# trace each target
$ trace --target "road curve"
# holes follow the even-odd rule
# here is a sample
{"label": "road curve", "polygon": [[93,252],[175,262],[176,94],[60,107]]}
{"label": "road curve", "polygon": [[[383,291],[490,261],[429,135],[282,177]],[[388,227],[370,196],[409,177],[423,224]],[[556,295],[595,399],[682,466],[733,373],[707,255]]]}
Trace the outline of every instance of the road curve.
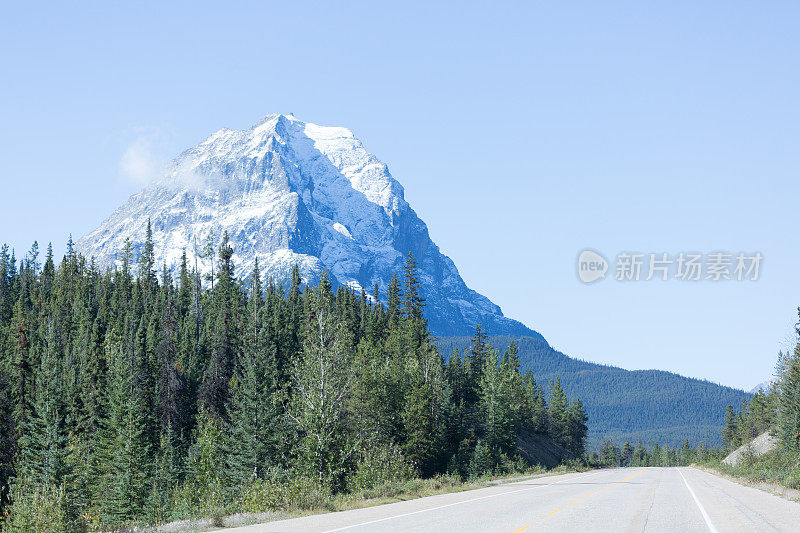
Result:
{"label": "road curve", "polygon": [[545,477],[457,493],[446,494],[362,509],[317,515],[225,530],[239,533],[310,532],[460,532],[530,533],[534,531],[574,532],[581,531],[711,532],[800,531],[800,505],[754,488],[744,486],[691,467],[675,468],[618,468]]}

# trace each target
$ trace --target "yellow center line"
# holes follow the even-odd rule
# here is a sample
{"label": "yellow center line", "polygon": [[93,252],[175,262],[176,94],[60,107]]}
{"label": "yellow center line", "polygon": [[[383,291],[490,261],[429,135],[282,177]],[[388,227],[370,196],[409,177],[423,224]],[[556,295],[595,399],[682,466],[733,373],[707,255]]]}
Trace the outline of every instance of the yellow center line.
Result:
{"label": "yellow center line", "polygon": [[529,529],[530,526],[525,526],[519,529],[512,533],[520,533],[528,529]]}
{"label": "yellow center line", "polygon": [[[596,492],[602,491],[615,486],[619,484],[630,480],[636,477],[644,472],[644,468],[641,471],[620,481],[615,482],[607,487],[601,488],[596,491],[587,493],[586,496],[590,496]],[[526,526],[514,532],[515,533],[520,533],[526,530],[530,527]],[[560,511],[560,509],[556,509],[546,514],[549,516],[554,514]],[[573,504],[579,501],[579,499],[575,499],[569,503]]]}
{"label": "yellow center line", "polygon": [[636,477],[644,472],[644,469],[629,477],[618,482],[616,483],[622,483],[630,480]]}

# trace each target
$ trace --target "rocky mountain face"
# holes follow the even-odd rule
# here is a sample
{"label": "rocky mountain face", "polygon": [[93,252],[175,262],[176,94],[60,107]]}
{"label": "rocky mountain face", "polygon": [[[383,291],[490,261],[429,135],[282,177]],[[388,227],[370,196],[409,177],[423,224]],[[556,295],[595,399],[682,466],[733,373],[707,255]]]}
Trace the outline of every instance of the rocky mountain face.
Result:
{"label": "rocky mountain face", "polygon": [[382,300],[393,273],[402,274],[402,265],[409,252],[415,256],[426,301],[426,314],[434,335],[470,335],[479,321],[490,334],[530,335],[532,331],[522,324],[503,316],[500,308],[465,284],[452,260],[443,254],[430,238],[427,227],[404,198],[403,187],[391,176],[386,165],[366,150],[347,128],[323,127],[297,120],[293,115],[270,115],[246,131],[221,129],[174,160],[162,177],[128,200],[95,230],[78,241],[78,250],[105,266],[119,264],[126,240],[130,240],[135,260],[144,240],[147,222],[151,221],[158,264],[175,270],[185,249],[190,262],[204,272],[211,270],[211,261],[200,252],[210,235],[227,231],[233,250],[237,276],[248,278],[257,259],[263,275],[285,284],[295,263],[299,266],[304,283],[315,283],[325,269],[335,285],[340,284],[372,294],[377,283]]}

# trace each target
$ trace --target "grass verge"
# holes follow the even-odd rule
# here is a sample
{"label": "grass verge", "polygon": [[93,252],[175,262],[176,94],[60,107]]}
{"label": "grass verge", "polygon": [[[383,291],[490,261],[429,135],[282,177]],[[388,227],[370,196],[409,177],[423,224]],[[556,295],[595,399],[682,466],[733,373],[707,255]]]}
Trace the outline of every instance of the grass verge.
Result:
{"label": "grass verge", "polygon": [[711,460],[700,463],[696,466],[744,485],[755,487],[791,500],[800,500],[800,457],[794,457],[781,449],[775,449],[759,457],[747,456],[736,465],[729,465],[717,460]]}
{"label": "grass verge", "polygon": [[[207,531],[222,527],[236,527],[330,512],[343,511],[387,504],[442,494],[466,491],[505,483],[586,470],[586,468],[560,466],[550,470],[535,468],[498,479],[492,476],[487,476],[466,482],[461,481],[457,476],[439,476],[429,479],[413,479],[403,482],[386,483],[371,489],[345,494],[329,495],[317,494],[310,498],[294,497],[289,501],[284,501],[285,507],[275,510],[262,510],[264,502],[256,497],[249,499],[240,499],[234,507],[223,510],[212,511],[206,516],[188,520],[182,520],[158,526],[153,530],[161,532],[193,532]],[[266,507],[275,507],[275,501],[271,501]]]}

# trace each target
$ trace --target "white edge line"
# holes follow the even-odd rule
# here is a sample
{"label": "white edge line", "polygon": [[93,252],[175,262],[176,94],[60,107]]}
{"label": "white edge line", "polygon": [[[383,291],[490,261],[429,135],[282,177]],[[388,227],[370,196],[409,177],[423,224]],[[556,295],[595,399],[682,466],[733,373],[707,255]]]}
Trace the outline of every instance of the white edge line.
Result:
{"label": "white edge line", "polygon": [[543,487],[592,476],[605,472],[605,469],[600,471],[580,476],[562,480],[551,483],[526,488],[508,492],[504,492],[461,501],[434,507],[392,516],[333,529],[327,530],[321,533],[331,533],[373,524],[385,521],[417,514],[481,500],[498,496],[503,496],[520,492],[533,490]]}
{"label": "white edge line", "polygon": [[718,533],[709,516],[699,500],[697,496],[691,487],[680,469],[678,469],[679,473],[681,476],[688,490],[693,498],[701,513],[705,521],[708,528],[711,533]]}

